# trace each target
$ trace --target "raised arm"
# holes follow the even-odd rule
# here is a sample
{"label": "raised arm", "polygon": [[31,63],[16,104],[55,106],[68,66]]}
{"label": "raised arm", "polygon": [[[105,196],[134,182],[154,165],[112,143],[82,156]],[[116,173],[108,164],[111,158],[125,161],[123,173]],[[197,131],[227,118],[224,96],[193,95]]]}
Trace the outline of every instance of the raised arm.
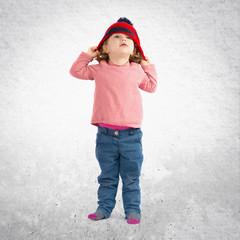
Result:
{"label": "raised arm", "polygon": [[139,88],[147,92],[148,92],[152,93],[156,91],[157,85],[157,73],[154,64],[151,64],[149,59],[147,57],[147,61],[143,60],[141,62],[141,66],[144,72],[143,74],[143,78],[139,86]]}
{"label": "raised arm", "polygon": [[88,66],[89,62],[90,62],[97,56],[98,52],[99,51],[95,51],[96,47],[95,46],[90,48],[89,49],[87,52],[81,52],[81,53],[71,67],[69,73],[74,77],[85,80],[94,80],[95,72],[96,74],[98,64]]}

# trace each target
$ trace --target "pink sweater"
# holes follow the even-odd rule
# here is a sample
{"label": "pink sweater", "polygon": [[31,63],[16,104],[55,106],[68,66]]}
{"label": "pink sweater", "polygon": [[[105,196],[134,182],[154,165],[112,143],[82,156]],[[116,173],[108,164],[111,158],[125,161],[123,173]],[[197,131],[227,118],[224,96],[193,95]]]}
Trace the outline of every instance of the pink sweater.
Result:
{"label": "pink sweater", "polygon": [[108,63],[104,60],[97,64],[88,65],[93,59],[91,56],[84,52],[81,53],[73,64],[69,72],[74,77],[84,80],[95,80],[95,87],[94,100],[91,124],[96,126],[100,123],[121,126],[125,126],[137,128],[140,128],[142,123],[143,117],[142,98],[139,89],[152,93],[156,91],[157,85],[157,75],[154,64],[143,66],[134,62],[129,62],[124,65],[118,65],[111,62]]}

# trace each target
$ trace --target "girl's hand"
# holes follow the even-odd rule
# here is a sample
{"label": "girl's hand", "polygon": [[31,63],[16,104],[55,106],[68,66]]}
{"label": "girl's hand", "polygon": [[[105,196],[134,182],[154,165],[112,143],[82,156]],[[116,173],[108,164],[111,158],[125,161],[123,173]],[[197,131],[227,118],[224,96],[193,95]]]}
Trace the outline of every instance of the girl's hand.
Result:
{"label": "girl's hand", "polygon": [[150,59],[146,57],[147,61],[146,61],[143,59],[141,60],[140,65],[142,66],[146,65],[150,65],[151,63],[150,64]]}
{"label": "girl's hand", "polygon": [[98,52],[100,51],[96,50],[97,46],[93,46],[92,48],[91,46],[87,52],[87,54],[88,54],[94,58],[100,53]]}

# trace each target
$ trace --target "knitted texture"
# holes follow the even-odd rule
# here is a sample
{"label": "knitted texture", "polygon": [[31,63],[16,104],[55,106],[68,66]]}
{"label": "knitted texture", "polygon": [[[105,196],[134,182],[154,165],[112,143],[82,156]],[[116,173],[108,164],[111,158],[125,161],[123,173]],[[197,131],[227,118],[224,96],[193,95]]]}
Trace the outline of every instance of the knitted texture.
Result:
{"label": "knitted texture", "polygon": [[130,20],[129,20],[126,18],[120,18],[117,22],[113,24],[108,28],[99,44],[98,45],[96,50],[98,50],[101,46],[105,40],[115,33],[122,33],[127,35],[131,37],[132,39],[136,44],[139,51],[145,60],[146,60],[146,58],[141,47],[140,40],[138,36],[137,32]]}

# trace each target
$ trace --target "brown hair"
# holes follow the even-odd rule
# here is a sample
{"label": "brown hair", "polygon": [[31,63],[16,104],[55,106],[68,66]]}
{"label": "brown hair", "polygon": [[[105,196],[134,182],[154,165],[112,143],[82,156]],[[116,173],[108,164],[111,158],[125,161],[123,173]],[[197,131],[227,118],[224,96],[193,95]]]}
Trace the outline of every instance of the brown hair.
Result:
{"label": "brown hair", "polygon": [[[134,48],[133,53],[129,58],[129,62],[134,62],[140,64],[140,63],[143,58],[140,52],[138,51],[137,46],[134,42]],[[95,60],[97,60],[100,64],[100,61],[104,60],[108,62],[109,62],[109,58],[108,53],[106,53],[103,49],[103,45],[107,43],[108,39],[100,46],[99,50],[99,54],[96,56]]]}

